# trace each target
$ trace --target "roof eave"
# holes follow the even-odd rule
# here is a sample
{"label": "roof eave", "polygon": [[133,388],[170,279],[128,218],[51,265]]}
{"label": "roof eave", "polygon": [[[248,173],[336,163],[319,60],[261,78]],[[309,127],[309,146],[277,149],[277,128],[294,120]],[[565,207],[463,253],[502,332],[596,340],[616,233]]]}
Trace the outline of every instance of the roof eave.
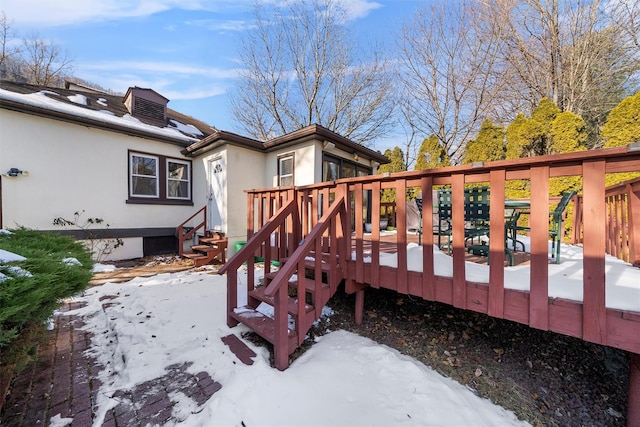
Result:
{"label": "roof eave", "polygon": [[138,129],[122,126],[72,114],[40,107],[22,103],[12,100],[0,99],[0,108],[2,108],[18,112],[30,114],[42,117],[55,119],[75,124],[80,124],[133,136],[165,142],[184,147],[190,143],[182,138],[172,138],[168,136],[155,133],[147,132]]}

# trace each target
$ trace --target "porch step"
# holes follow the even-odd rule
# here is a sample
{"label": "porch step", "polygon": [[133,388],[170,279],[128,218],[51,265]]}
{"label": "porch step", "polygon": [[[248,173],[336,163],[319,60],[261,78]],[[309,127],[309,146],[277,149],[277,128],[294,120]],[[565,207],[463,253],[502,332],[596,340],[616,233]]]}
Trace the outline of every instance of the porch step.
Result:
{"label": "porch step", "polygon": [[197,240],[201,243],[204,243],[208,245],[211,245],[224,246],[225,249],[226,247],[229,239],[217,237],[201,237]]}
{"label": "porch step", "polygon": [[[229,313],[231,317],[250,328],[253,331],[272,344],[275,344],[275,320],[249,307],[245,306],[236,309]],[[297,347],[297,332],[294,330],[288,329],[288,353],[291,354]]]}
{"label": "porch step", "polygon": [[207,264],[210,260],[208,256],[200,253],[183,253],[182,256],[189,259],[193,261],[193,264],[197,267]]}
{"label": "porch step", "polygon": [[212,263],[217,257],[223,265],[226,261],[225,252],[228,240],[226,238],[214,237],[203,237],[198,240],[200,244],[190,246],[194,253],[183,253],[184,257],[193,260],[195,266],[197,267]]}
{"label": "porch step", "polygon": [[194,252],[209,252],[214,251],[219,252],[220,248],[208,245],[192,245],[191,248]]}

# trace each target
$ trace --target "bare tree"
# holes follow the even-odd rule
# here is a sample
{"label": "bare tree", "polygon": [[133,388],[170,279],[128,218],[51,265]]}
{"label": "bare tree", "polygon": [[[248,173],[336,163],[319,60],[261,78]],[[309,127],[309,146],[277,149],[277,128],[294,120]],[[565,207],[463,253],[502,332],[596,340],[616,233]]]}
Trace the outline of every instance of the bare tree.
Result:
{"label": "bare tree", "polygon": [[334,0],[313,0],[308,2],[288,1],[282,9],[257,5],[255,11],[255,27],[243,41],[239,59],[244,68],[232,100],[232,107],[235,118],[249,135],[264,140],[316,123],[361,144],[386,134],[392,125],[390,118],[394,107],[392,96],[392,77],[387,69],[389,64],[376,52],[369,57],[359,57],[365,50],[359,49],[347,30],[344,12]]}
{"label": "bare tree", "polygon": [[436,5],[418,11],[414,19],[404,28],[400,41],[401,56],[400,77],[410,103],[410,112],[414,124],[426,135],[436,135],[447,154],[454,162],[458,162],[465,142],[476,132],[482,120],[493,112],[492,100],[499,91],[500,81],[494,77],[500,38],[497,32],[489,32],[482,28],[483,22],[477,19],[479,6],[471,2],[456,2]]}
{"label": "bare tree", "polygon": [[[582,115],[596,127],[601,124],[609,110],[623,98],[630,87],[630,80],[639,69],[638,46],[628,42],[633,20],[632,13],[637,13],[638,6],[621,0],[613,10],[601,0],[497,0],[488,3],[491,12],[481,18],[492,22],[492,27],[501,29],[502,39],[501,61],[505,70],[503,79],[509,88],[505,98],[517,99],[531,110],[541,98],[548,97],[564,111],[570,111]],[[612,12],[617,13],[617,18],[612,19]]]}
{"label": "bare tree", "polygon": [[12,75],[20,53],[20,47],[17,43],[17,33],[13,30],[12,23],[3,10],[0,15],[0,77],[4,78],[8,78]]}
{"label": "bare tree", "polygon": [[72,70],[72,60],[67,52],[61,51],[59,47],[52,42],[39,38],[36,34],[23,41],[23,61],[22,66],[29,83],[46,86],[53,86],[60,85],[65,76],[69,75]]}
{"label": "bare tree", "polygon": [[618,0],[610,3],[610,13],[613,22],[617,22],[620,26],[622,30],[626,34],[629,39],[629,42],[635,45],[636,49],[640,49],[640,3],[636,0]]}

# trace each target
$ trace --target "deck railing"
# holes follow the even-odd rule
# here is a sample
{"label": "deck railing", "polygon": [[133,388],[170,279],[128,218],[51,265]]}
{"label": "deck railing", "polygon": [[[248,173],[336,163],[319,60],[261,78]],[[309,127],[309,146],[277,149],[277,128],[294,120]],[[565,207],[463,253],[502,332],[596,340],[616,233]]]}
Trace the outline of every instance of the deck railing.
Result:
{"label": "deck railing", "polygon": [[[604,231],[606,222],[605,173],[640,171],[640,151],[634,144],[624,147],[452,167],[345,179],[287,190],[253,190],[249,192],[249,233],[262,224],[282,197],[298,199],[301,238],[308,234],[332,199],[338,185],[347,185],[347,228],[352,230],[352,258],[349,263],[348,281],[378,287],[392,281],[397,291],[447,303],[459,308],[474,310],[496,317],[517,321],[539,329],[550,330],[640,353],[640,339],[626,341],[615,318],[624,316],[605,307],[605,265],[606,241]],[[530,226],[530,285],[527,294],[504,288],[504,263],[490,262],[488,286],[478,286],[466,280],[465,252],[464,189],[467,184],[489,185],[491,193],[489,254],[491,260],[500,260],[505,256],[504,217],[505,184],[515,180],[528,183],[531,191]],[[549,255],[548,250],[549,180],[554,177],[580,177],[583,183],[581,221],[590,226],[582,228],[583,260],[583,300],[579,303],[557,301],[549,298]],[[444,186],[452,188],[452,238],[453,278],[435,276],[432,239],[423,238],[422,272],[409,271],[406,247],[408,243],[406,221],[407,201],[403,194],[423,192],[423,210],[431,212],[433,206],[432,193],[434,186]],[[396,196],[396,222],[397,268],[391,269],[380,265],[380,230],[375,226],[367,239],[371,252],[365,254],[364,222],[378,223],[381,215],[381,194],[384,189],[394,189]],[[433,230],[433,215],[422,215],[422,230]]]}
{"label": "deck railing", "polygon": [[[640,178],[631,180],[610,186],[605,189],[606,241],[606,252],[624,261],[640,266],[640,228]],[[575,195],[574,200],[574,210],[573,243],[583,243],[584,237],[583,205],[582,195]]]}

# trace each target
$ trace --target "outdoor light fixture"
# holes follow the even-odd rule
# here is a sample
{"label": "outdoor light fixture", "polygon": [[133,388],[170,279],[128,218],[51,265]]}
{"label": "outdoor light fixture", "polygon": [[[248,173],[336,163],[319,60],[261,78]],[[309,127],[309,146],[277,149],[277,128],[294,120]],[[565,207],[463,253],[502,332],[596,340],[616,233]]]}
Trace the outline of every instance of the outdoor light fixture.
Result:
{"label": "outdoor light fixture", "polygon": [[323,144],[324,149],[330,150],[334,148],[335,148],[335,144],[329,141],[324,141]]}
{"label": "outdoor light fixture", "polygon": [[359,156],[357,152],[353,152],[353,159],[357,161],[359,158]]}
{"label": "outdoor light fixture", "polygon": [[29,174],[29,172],[27,171],[23,171],[17,168],[13,167],[3,175],[11,177],[16,177],[19,175],[28,176]]}

